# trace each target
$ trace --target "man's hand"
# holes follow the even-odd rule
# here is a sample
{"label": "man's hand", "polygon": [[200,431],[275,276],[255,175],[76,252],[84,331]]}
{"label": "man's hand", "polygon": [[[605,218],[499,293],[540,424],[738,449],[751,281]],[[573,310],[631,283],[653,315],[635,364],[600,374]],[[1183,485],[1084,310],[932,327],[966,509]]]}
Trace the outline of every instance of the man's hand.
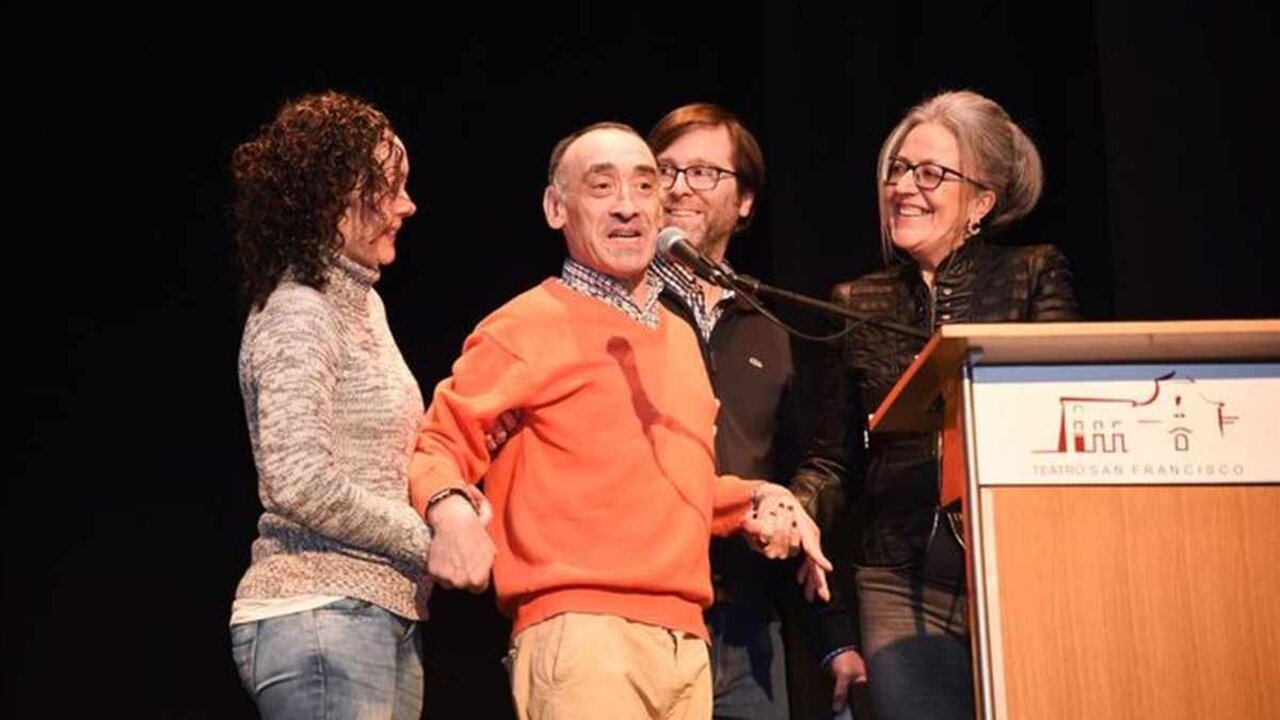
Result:
{"label": "man's hand", "polygon": [[801,550],[801,539],[798,520],[796,516],[799,505],[784,488],[763,482],[753,498],[753,506],[743,525],[743,530],[755,550],[770,559],[783,559],[794,556]]}
{"label": "man's hand", "polygon": [[813,520],[805,513],[789,490],[782,486],[763,482],[757,492],[752,508],[743,524],[743,530],[754,549],[771,559],[788,558],[800,552],[806,554],[796,580],[805,587],[805,595],[811,601],[816,596],[826,601],[831,598],[825,575],[834,568],[822,552],[819,531]]}
{"label": "man's hand", "polygon": [[498,417],[493,427],[486,433],[485,438],[486,447],[491,457],[496,456],[498,452],[520,427],[523,420],[523,412],[517,409],[507,411]]}
{"label": "man's hand", "polygon": [[480,495],[481,505],[477,508],[469,492],[466,498],[454,494],[437,503],[428,511],[427,519],[434,536],[427,553],[427,573],[444,588],[461,588],[477,594],[483,592],[488,586],[496,549],[484,526],[493,513],[487,501]]}
{"label": "man's hand", "polygon": [[796,575],[796,582],[803,587],[803,595],[807,601],[812,602],[817,598],[825,602],[830,601],[831,597],[827,576],[831,569],[829,560],[826,567],[819,565],[817,560],[811,556],[806,556],[801,563]]}
{"label": "man's hand", "polygon": [[828,669],[834,680],[832,700],[832,711],[838,713],[843,710],[848,702],[848,697],[851,687],[866,684],[867,680],[867,675],[865,662],[859,653],[852,648],[836,655],[828,664]]}

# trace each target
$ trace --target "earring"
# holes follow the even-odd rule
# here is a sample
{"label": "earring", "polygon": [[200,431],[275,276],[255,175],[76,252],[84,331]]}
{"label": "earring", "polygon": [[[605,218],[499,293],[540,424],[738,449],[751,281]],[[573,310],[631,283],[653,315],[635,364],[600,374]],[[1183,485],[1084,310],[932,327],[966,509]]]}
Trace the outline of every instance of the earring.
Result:
{"label": "earring", "polygon": [[978,220],[972,218],[966,226],[966,238],[972,237],[978,235],[981,231],[981,226]]}

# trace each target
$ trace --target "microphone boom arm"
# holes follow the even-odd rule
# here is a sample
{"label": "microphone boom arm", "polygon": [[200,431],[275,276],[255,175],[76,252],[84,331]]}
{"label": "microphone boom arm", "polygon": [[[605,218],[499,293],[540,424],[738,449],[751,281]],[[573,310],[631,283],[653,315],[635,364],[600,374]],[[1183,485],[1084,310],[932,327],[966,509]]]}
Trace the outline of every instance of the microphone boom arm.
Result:
{"label": "microphone boom arm", "polygon": [[[726,265],[707,257],[689,242],[683,231],[678,226],[670,226],[660,231],[655,241],[657,251],[666,257],[685,266],[696,275],[706,281],[743,294],[763,311],[756,296],[763,295],[787,301],[800,306],[926,340],[929,334],[909,325],[878,316],[857,312],[836,304],[819,300],[786,290],[770,286],[752,277],[738,274]],[[814,339],[791,328],[770,313],[764,314],[793,334]]]}
{"label": "microphone boom arm", "polygon": [[877,326],[892,331],[927,340],[931,335],[908,324],[901,323],[878,316],[858,312],[834,303],[818,300],[798,293],[768,285],[755,278],[742,274],[731,274],[726,277],[730,284],[719,283],[724,287],[754,296],[759,295],[786,301],[799,306],[825,313]]}

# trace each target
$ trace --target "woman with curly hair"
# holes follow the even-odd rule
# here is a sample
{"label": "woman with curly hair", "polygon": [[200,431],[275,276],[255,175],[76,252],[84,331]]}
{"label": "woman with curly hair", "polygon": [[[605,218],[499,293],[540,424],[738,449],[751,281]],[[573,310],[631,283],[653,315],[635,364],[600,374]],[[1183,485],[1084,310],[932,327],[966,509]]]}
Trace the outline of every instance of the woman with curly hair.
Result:
{"label": "woman with curly hair", "polygon": [[423,671],[418,621],[425,618],[430,585],[423,577],[430,532],[408,502],[407,469],[423,407],[422,396],[391,335],[375,285],[382,266],[394,261],[397,230],[416,209],[406,190],[409,156],[386,117],[367,102],[327,91],[286,104],[271,123],[233,152],[235,244],[251,309],[242,338],[238,369],[263,509],[249,567],[238,585],[231,618],[232,651],[242,680],[264,718],[418,718],[422,708]]}

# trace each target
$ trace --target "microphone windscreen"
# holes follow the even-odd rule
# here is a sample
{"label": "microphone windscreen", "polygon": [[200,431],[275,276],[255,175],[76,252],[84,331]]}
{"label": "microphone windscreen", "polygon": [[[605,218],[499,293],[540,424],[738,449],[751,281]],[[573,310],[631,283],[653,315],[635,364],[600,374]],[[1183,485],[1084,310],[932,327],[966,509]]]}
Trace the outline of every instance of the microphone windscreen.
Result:
{"label": "microphone windscreen", "polygon": [[680,227],[670,226],[660,231],[656,240],[656,245],[658,252],[665,256],[670,256],[673,247],[678,241],[687,239]]}

